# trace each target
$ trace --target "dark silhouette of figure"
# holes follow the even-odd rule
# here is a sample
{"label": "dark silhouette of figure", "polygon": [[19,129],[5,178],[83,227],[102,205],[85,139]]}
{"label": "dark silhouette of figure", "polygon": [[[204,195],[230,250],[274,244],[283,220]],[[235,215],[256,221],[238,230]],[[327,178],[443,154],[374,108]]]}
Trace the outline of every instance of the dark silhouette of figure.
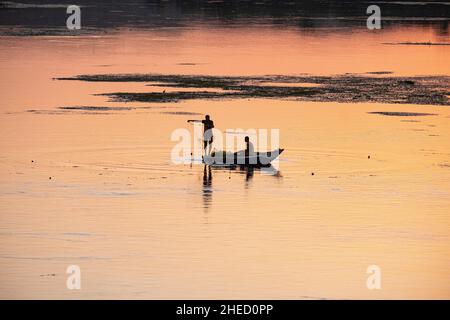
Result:
{"label": "dark silhouette of figure", "polygon": [[204,154],[208,156],[211,152],[213,140],[213,134],[212,130],[214,127],[214,122],[211,120],[209,115],[205,115],[205,120],[188,120],[188,122],[200,122],[203,124],[204,128],[203,140],[204,144]]}
{"label": "dark silhouette of figure", "polygon": [[206,165],[204,166],[203,177],[203,204],[205,209],[208,209],[211,203],[212,191],[212,176],[211,167]]}
{"label": "dark silhouette of figure", "polygon": [[253,143],[251,142],[248,136],[246,136],[245,139],[246,146],[245,153],[245,163],[248,164],[255,164],[257,163],[257,159],[253,157],[254,158],[249,158],[249,156],[255,156]]}
{"label": "dark silhouette of figure", "polygon": [[254,147],[252,143],[251,143],[249,138],[247,135],[245,138],[246,147],[245,152],[245,156],[248,157],[250,155],[254,155]]}
{"label": "dark silhouette of figure", "polygon": [[246,182],[248,182],[253,178],[254,172],[254,168],[252,167],[247,167],[246,169],[245,167],[246,177]]}

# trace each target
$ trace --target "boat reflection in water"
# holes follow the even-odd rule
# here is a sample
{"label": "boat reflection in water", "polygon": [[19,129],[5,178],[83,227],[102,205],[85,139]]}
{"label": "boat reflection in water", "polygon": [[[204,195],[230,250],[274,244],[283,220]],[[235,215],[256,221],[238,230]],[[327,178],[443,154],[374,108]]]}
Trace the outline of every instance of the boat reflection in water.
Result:
{"label": "boat reflection in water", "polygon": [[[275,178],[281,178],[282,176],[280,172],[272,166],[266,167],[244,166],[246,165],[226,167],[226,168],[220,166],[214,165],[207,165],[205,164],[203,169],[202,186],[203,208],[207,211],[211,206],[212,202],[213,188],[212,182],[213,178],[212,169],[222,173],[227,172],[235,172],[245,175],[245,189],[248,189],[256,171],[261,174],[271,176]],[[231,176],[228,178],[231,179]]]}

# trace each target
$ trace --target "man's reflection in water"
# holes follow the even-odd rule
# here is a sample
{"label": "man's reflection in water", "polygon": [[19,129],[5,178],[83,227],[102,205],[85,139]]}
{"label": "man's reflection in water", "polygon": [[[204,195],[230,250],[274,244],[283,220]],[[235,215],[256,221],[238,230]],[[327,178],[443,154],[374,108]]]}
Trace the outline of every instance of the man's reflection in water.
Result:
{"label": "man's reflection in water", "polygon": [[206,165],[204,166],[203,177],[203,206],[205,209],[209,209],[212,199],[212,177],[211,166]]}
{"label": "man's reflection in water", "polygon": [[252,167],[244,167],[240,169],[245,171],[246,178],[245,181],[245,188],[248,189],[254,174],[254,168]]}

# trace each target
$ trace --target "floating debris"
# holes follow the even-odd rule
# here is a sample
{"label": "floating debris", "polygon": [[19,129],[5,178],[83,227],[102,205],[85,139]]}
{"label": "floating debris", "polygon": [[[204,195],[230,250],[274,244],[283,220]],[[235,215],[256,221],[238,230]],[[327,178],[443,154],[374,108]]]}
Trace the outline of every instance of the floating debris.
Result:
{"label": "floating debris", "polygon": [[176,112],[172,112],[166,111],[168,112],[159,112],[162,114],[179,115],[203,115],[202,113],[190,112],[186,112],[180,111]]}
{"label": "floating debris", "polygon": [[41,274],[40,277],[54,277],[57,275],[54,273],[50,273],[52,274]]}
{"label": "floating debris", "polygon": [[391,71],[374,71],[372,72],[368,72],[365,74],[376,74],[380,75],[389,74],[393,74],[393,72]]}

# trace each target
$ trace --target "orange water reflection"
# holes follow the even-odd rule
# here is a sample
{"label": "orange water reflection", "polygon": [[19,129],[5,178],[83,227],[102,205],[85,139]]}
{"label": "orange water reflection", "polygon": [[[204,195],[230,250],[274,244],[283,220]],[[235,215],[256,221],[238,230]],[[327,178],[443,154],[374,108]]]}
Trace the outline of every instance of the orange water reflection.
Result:
{"label": "orange water reflection", "polygon": [[[107,36],[74,38],[0,37],[1,138],[0,177],[1,202],[0,298],[402,298],[448,298],[450,198],[450,110],[446,107],[403,105],[314,103],[257,99],[225,101],[191,101],[163,106],[177,110],[211,115],[219,129],[250,128],[279,128],[283,148],[280,178],[248,172],[207,169],[200,165],[173,166],[169,157],[173,144],[169,136],[175,128],[186,128],[187,116],[161,113],[161,109],[139,109],[101,114],[60,114],[24,112],[29,109],[50,111],[62,106],[123,106],[92,94],[119,91],[148,91],[144,83],[88,83],[51,80],[55,77],[91,73],[140,72],[229,75],[274,74],[335,74],[393,70],[394,75],[450,74],[448,59],[450,46],[395,46],[382,43],[412,41],[445,41],[430,28],[406,28],[387,31],[305,32],[287,28],[183,29],[178,32],[125,32]],[[83,273],[82,291],[74,292],[65,289],[65,271],[68,264],[79,264]],[[365,286],[367,265],[378,264],[383,271],[383,290],[370,292]],[[371,111],[435,112],[435,116],[408,118],[373,115]],[[132,103],[140,107],[158,107],[152,104]],[[40,276],[55,273],[55,277]]]}

